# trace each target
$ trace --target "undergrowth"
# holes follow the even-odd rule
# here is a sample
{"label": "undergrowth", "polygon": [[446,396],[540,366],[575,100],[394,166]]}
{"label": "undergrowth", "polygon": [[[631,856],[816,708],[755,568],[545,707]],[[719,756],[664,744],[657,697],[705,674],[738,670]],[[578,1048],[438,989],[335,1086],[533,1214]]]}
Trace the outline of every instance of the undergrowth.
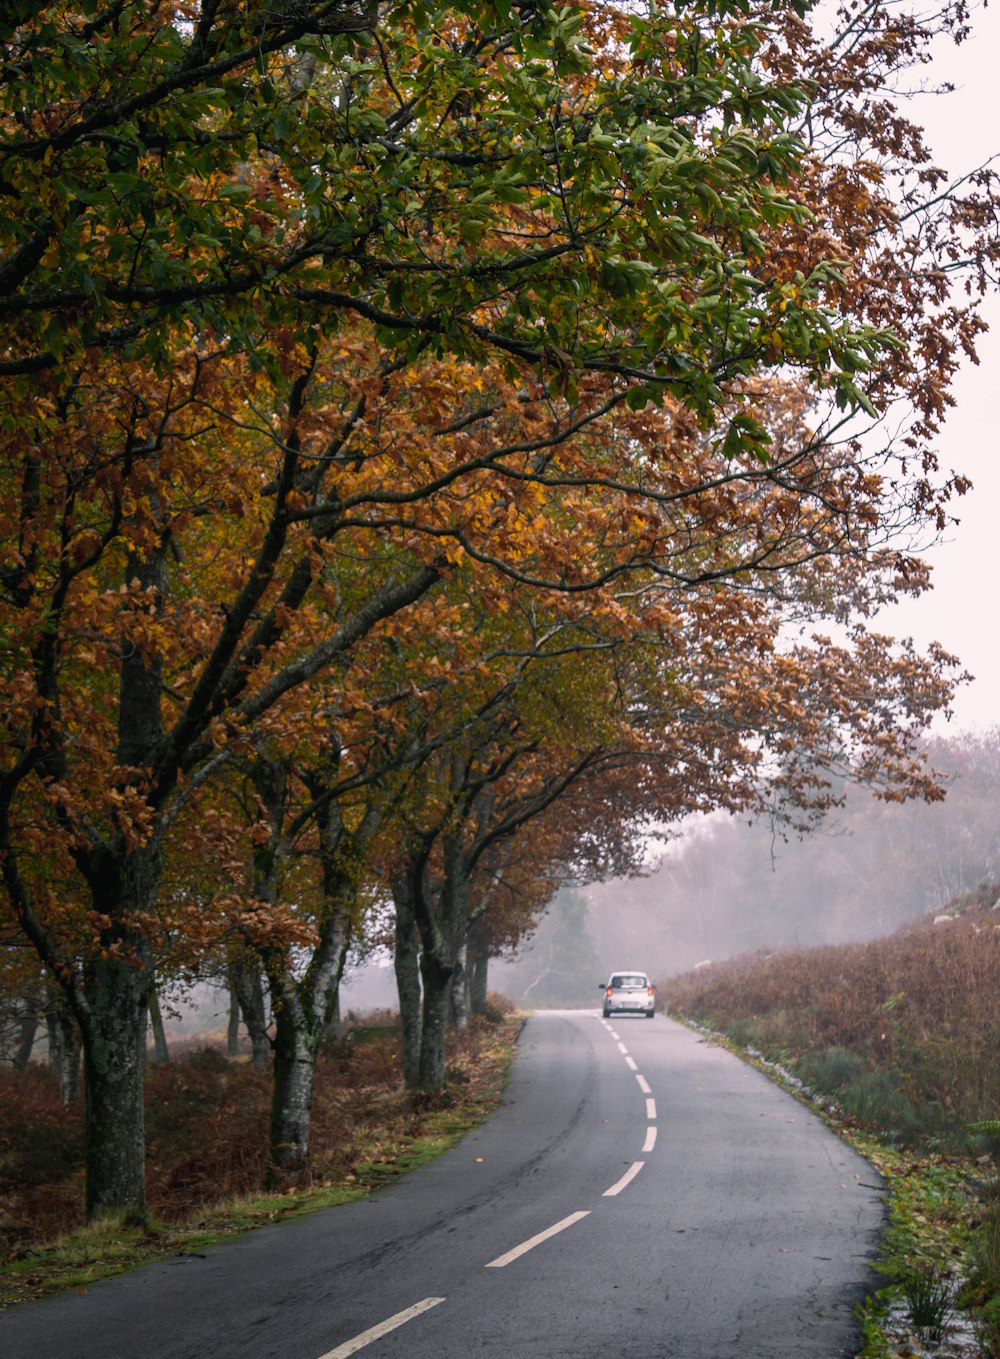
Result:
{"label": "undergrowth", "polygon": [[444,1097],[414,1101],[401,1086],[399,1040],[396,1028],[383,1025],[354,1029],[320,1055],[311,1124],[311,1183],[283,1194],[263,1194],[271,1078],[211,1047],[193,1050],[164,1065],[148,1067],[146,1097],[148,1227],[126,1227],[115,1217],[84,1226],[82,1107],[61,1109],[56,1081],[47,1068],[33,1065],[23,1072],[0,1071],[0,1307],[89,1282],[161,1255],[198,1249],[206,1243],[252,1227],[355,1198],[440,1153],[489,1112],[499,1096],[509,1068],[520,1020],[497,1012],[487,1021],[474,1021],[466,1033],[454,1036],[449,1046],[449,1089]]}

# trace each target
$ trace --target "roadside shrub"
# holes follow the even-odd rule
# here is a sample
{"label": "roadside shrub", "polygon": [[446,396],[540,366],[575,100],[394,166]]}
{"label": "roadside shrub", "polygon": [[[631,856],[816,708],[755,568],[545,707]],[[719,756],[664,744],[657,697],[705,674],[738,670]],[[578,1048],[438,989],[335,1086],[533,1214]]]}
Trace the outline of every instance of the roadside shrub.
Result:
{"label": "roadside shrub", "polygon": [[260,1183],[265,1163],[270,1077],[244,1062],[231,1062],[219,1050],[206,1047],[193,1050],[175,1061],[147,1068],[146,1131],[147,1165],[147,1197],[153,1216],[164,1221],[179,1221],[205,1201],[249,1192]]}
{"label": "roadside shrub", "polygon": [[852,1082],[858,1079],[864,1071],[865,1066],[863,1058],[858,1054],[842,1047],[836,1047],[814,1052],[806,1053],[795,1064],[795,1073],[804,1084],[822,1094],[835,1095]]}
{"label": "roadside shrub", "polygon": [[66,1108],[62,1107],[57,1076],[48,1068],[31,1063],[24,1071],[0,1070],[0,1257],[35,1240],[38,1223],[75,1224],[82,1219],[83,1150],[82,1103]]}
{"label": "roadside shrub", "polygon": [[979,1121],[968,1126],[967,1131],[984,1149],[986,1153],[992,1157],[999,1170],[1000,1168],[1000,1119],[992,1118]]}
{"label": "roadside shrub", "polygon": [[49,1068],[31,1064],[20,1073],[10,1070],[0,1071],[0,1186],[7,1177],[22,1184],[38,1185],[61,1176],[66,1165],[82,1155],[82,1125],[80,1104],[66,1109],[61,1104],[57,1077]]}
{"label": "roadside shrub", "polygon": [[842,1108],[864,1126],[905,1139],[920,1131],[921,1121],[913,1104],[900,1090],[898,1077],[890,1070],[862,1071],[839,1090],[838,1098]]}
{"label": "roadside shrub", "polygon": [[987,1195],[985,1215],[974,1233],[966,1264],[967,1281],[961,1298],[962,1304],[969,1309],[973,1318],[977,1342],[984,1359],[1000,1359],[1000,1199],[995,1181],[989,1188],[994,1192]]}
{"label": "roadside shrub", "polygon": [[473,1017],[494,1025],[502,1023],[514,1013],[516,1008],[513,1002],[505,996],[495,991],[490,991],[487,996],[485,1006],[479,1015]]}
{"label": "roadside shrub", "polygon": [[952,1289],[950,1283],[930,1270],[914,1270],[900,1278],[900,1284],[907,1306],[910,1323],[933,1345],[941,1344],[945,1325],[952,1310]]}
{"label": "roadside shrub", "polygon": [[975,1315],[974,1332],[982,1359],[1000,1359],[1000,1298],[997,1306],[990,1307]]}
{"label": "roadside shrub", "polygon": [[987,1212],[975,1233],[967,1267],[968,1285],[972,1295],[984,1303],[993,1298],[1000,1298],[1000,1205],[994,1204]]}

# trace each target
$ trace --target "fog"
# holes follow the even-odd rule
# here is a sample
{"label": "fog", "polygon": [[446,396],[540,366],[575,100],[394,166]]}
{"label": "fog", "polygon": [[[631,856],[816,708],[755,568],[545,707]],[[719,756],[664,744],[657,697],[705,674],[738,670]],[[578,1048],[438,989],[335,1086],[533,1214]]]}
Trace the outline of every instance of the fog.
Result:
{"label": "fog", "polygon": [[[662,980],[706,960],[717,961],[751,951],[855,941],[884,936],[985,883],[1000,884],[1000,727],[987,732],[930,741],[930,762],[944,777],[948,796],[940,804],[885,804],[863,790],[848,790],[846,804],[819,830],[804,839],[776,840],[769,826],[715,816],[688,824],[678,838],[664,847],[659,865],[645,877],[587,885],[568,884],[556,897],[514,956],[490,961],[490,988],[528,1006],[598,1005],[598,987],[612,969],[639,968]],[[387,955],[376,964],[348,970],[341,993],[343,1016],[397,1006],[392,961]]]}
{"label": "fog", "polygon": [[596,1004],[598,983],[614,968],[641,968],[661,979],[707,960],[719,960],[750,951],[863,940],[887,934],[986,882],[1000,883],[1000,730],[987,734],[931,743],[932,764],[947,776],[947,797],[941,804],[885,804],[862,790],[848,790],[846,805],[810,836],[786,842],[775,838],[770,827],[716,816],[691,825],[680,839],[667,846],[657,869],[643,878],[564,888],[515,957],[491,964],[491,987],[531,1004]]}

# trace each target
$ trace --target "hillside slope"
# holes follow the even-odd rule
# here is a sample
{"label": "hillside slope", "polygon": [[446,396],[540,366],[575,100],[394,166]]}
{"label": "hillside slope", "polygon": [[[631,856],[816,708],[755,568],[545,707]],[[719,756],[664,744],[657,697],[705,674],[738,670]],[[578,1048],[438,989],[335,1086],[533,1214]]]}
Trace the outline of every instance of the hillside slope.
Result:
{"label": "hillside slope", "polygon": [[819,1094],[831,1096],[863,1126],[908,1144],[962,1145],[967,1124],[1000,1115],[1000,885],[989,882],[941,911],[884,939],[859,944],[744,956],[665,980],[657,990],[667,1009],[680,1017],[703,1023],[787,1066]]}

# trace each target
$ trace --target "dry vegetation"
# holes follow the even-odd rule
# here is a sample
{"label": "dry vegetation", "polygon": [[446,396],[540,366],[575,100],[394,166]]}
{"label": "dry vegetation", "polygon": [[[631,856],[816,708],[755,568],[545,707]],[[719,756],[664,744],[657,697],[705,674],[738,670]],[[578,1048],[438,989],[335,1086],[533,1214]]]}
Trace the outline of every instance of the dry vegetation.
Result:
{"label": "dry vegetation", "polygon": [[[449,1092],[436,1101],[410,1099],[400,1083],[399,1034],[387,1020],[357,1025],[320,1055],[312,1124],[312,1164],[315,1189],[369,1187],[412,1162],[415,1147],[430,1136],[446,1139],[484,1114],[501,1090],[519,1020],[492,1008],[493,1022],[478,1020],[449,1043]],[[231,1062],[218,1047],[193,1047],[165,1065],[147,1068],[147,1199],[152,1219],[159,1224],[189,1223],[213,1208],[259,1191],[264,1179],[270,1096],[270,1074],[257,1072],[245,1061]],[[47,1066],[33,1063],[23,1072],[0,1070],[0,1257],[6,1265],[34,1257],[40,1246],[81,1226],[83,1218],[82,1105],[62,1109],[56,1079]]]}
{"label": "dry vegetation", "polygon": [[967,1124],[1000,1114],[1000,908],[1000,885],[988,884],[948,907],[949,920],[924,921],[877,942],[744,957],[662,982],[659,994],[671,1012],[706,1024],[790,1067],[817,1091],[835,1096],[846,1111],[874,1132],[892,1132],[900,1141],[955,1146],[963,1141]]}

